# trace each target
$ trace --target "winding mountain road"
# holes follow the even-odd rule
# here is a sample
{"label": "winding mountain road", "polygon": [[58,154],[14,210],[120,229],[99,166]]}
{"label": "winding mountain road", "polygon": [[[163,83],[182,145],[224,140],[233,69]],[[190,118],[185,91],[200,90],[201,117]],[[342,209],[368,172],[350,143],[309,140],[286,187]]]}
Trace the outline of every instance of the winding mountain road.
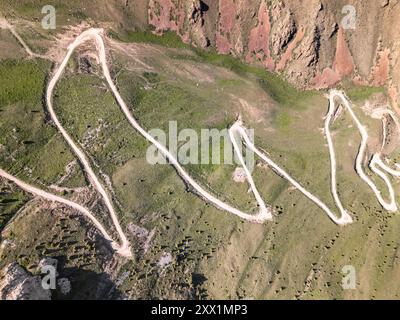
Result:
{"label": "winding mountain road", "polygon": [[[245,129],[240,121],[237,121],[230,129],[230,131],[238,133],[244,140],[247,146],[269,165],[278,175],[289,181],[292,185],[323,210],[329,217],[333,222],[339,225],[344,225],[348,224],[352,222],[352,218],[343,208],[339,199],[336,194],[335,200],[341,212],[341,216],[339,218],[328,208],[326,204],[317,197],[308,191],[298,182],[289,175],[285,170],[281,168],[270,158],[256,147],[251,141],[247,134]],[[332,168],[334,169],[332,172],[332,180],[335,181],[336,177],[336,163],[334,157],[332,160]],[[243,167],[247,167],[246,166],[242,158],[238,157]],[[235,150],[238,146],[234,143]],[[245,173],[248,174],[248,169]],[[248,178],[252,178],[249,175]],[[335,184],[336,187],[336,181]]]}
{"label": "winding mountain road", "polygon": [[68,206],[80,212],[90,220],[96,227],[101,233],[105,239],[109,241],[114,249],[119,253],[125,256],[130,256],[124,251],[120,251],[120,247],[119,244],[112,240],[112,238],[107,232],[102,225],[94,216],[89,210],[82,206],[74,202],[64,198],[47,192],[30,185],[20,180],[12,175],[1,169],[0,170],[0,177],[9,180],[22,189],[27,192],[53,202],[57,202]]}
{"label": "winding mountain road", "polygon": [[[329,128],[331,118],[335,110],[335,103],[334,99],[337,97],[342,101],[344,106],[350,114],[360,133],[361,137],[361,142],[356,159],[356,172],[365,183],[371,188],[382,207],[386,210],[392,212],[397,211],[397,206],[395,202],[394,190],[387,176],[373,164],[371,167],[372,171],[380,176],[385,182],[390,194],[390,203],[384,200],[380,191],[374,183],[365,173],[363,167],[363,162],[365,155],[366,148],[369,136],[367,131],[355,114],[348,100],[345,96],[343,92],[336,90],[331,90],[329,97],[329,109],[327,118],[325,124],[325,131],[328,141],[329,151],[331,155],[331,159],[335,157],[333,144]],[[332,185],[336,186],[336,182],[332,181]]]}
{"label": "winding mountain road", "polygon": [[[237,134],[244,141],[246,145],[273,169],[278,175],[287,180],[297,189],[324,211],[335,224],[344,225],[353,222],[352,218],[343,207],[337,192],[336,169],[336,157],[330,129],[331,122],[335,115],[335,99],[339,97],[357,125],[362,139],[356,159],[356,170],[361,179],[368,184],[375,194],[381,205],[388,211],[396,211],[397,207],[394,198],[394,190],[382,169],[396,177],[400,177],[400,171],[393,170],[382,162],[379,154],[374,155],[371,161],[371,170],[381,177],[385,182],[389,190],[391,201],[386,203],[377,187],[365,173],[362,166],[368,137],[367,131],[356,116],[343,92],[331,90],[329,94],[329,110],[325,119],[325,131],[328,143],[331,168],[331,192],[337,207],[340,213],[339,217],[330,210],[324,202],[308,191],[270,158],[252,143],[240,119],[233,124],[228,132],[236,153],[245,172],[247,180],[258,204],[258,213],[254,214],[246,213],[220,200],[208,192],[191,177],[170,151],[145,130],[140,125],[131,113],[112,80],[107,63],[105,46],[103,39],[103,29],[91,28],[81,33],[68,47],[65,57],[57,67],[48,84],[46,92],[46,104],[50,115],[56,127],[81,163],[90,182],[101,196],[108,210],[114,226],[118,234],[120,242],[114,241],[102,225],[90,211],[77,203],[39,189],[25,183],[0,168],[0,176],[14,183],[28,192],[48,200],[61,203],[79,211],[91,221],[119,254],[126,257],[132,257],[130,244],[120,224],[110,196],[98,178],[85,154],[74,141],[61,124],[53,107],[53,96],[54,90],[63,73],[68,62],[76,48],[90,40],[95,44],[104,77],[121,109],[131,126],[152,144],[154,144],[176,169],[178,173],[187,184],[191,186],[196,193],[206,201],[223,210],[231,213],[249,222],[262,223],[268,220],[272,220],[272,208],[267,206],[258,191],[252,176],[244,160],[236,138]],[[32,52],[15,30],[4,19],[0,21],[0,27],[8,27],[30,56],[37,57],[43,57]]]}

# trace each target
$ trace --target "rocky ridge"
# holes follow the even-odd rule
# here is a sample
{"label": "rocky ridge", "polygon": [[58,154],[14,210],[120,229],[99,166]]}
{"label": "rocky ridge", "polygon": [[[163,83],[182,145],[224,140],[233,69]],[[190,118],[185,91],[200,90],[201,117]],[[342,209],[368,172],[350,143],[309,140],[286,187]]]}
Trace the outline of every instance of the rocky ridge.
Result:
{"label": "rocky ridge", "polygon": [[[357,85],[386,86],[392,103],[397,108],[400,83],[400,74],[396,73],[400,57],[400,37],[395,30],[400,21],[396,17],[400,16],[400,7],[397,0],[374,1],[351,1],[307,0],[300,3],[295,0],[269,1],[263,0],[150,0],[148,8],[148,23],[159,34],[168,31],[175,31],[185,42],[201,48],[212,47],[220,53],[234,55],[249,63],[259,64],[268,70],[281,73],[290,82],[300,88],[311,89],[321,89],[335,86],[343,80],[348,79]],[[348,27],[348,21],[353,22],[353,26]],[[354,11],[347,8],[349,4]]]}

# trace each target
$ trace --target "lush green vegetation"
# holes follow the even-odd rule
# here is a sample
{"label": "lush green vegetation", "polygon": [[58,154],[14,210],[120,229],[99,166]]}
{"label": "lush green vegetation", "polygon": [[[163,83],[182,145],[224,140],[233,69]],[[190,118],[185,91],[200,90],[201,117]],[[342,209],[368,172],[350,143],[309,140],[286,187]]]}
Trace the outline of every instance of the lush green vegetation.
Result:
{"label": "lush green vegetation", "polygon": [[46,74],[44,71],[48,68],[48,63],[42,60],[27,61],[25,60],[15,60],[7,59],[0,62],[0,106],[9,105],[17,102],[29,104],[30,103],[36,103],[43,93],[44,87],[44,82],[46,78]]}
{"label": "lush green vegetation", "polygon": [[[322,211],[266,166],[255,167],[254,179],[263,197],[275,210],[274,221],[261,225],[247,223],[230,214],[216,209],[189,191],[170,165],[150,165],[146,160],[147,143],[127,122],[103,80],[95,75],[75,74],[76,64],[72,64],[58,85],[54,97],[56,112],[67,130],[96,164],[95,170],[104,172],[110,177],[121,214],[123,227],[127,229],[128,223],[135,223],[155,232],[147,253],[143,249],[143,240],[130,234],[137,259],[127,262],[121,272],[127,271],[128,275],[121,288],[134,298],[173,298],[181,292],[195,292],[195,297],[207,297],[206,287],[210,298],[334,298],[377,295],[384,296],[390,286],[383,274],[393,272],[391,279],[396,279],[397,236],[400,226],[397,216],[384,213],[365,185],[360,182],[354,171],[354,156],[357,152],[358,133],[340,118],[335,123],[335,144],[337,148],[339,191],[346,207],[356,219],[355,225],[340,229],[330,221]],[[157,71],[138,74],[127,70],[116,70],[118,87],[140,124],[147,129],[161,128],[167,131],[170,119],[177,121],[179,129],[228,128],[240,110],[231,94],[241,97],[243,90],[249,91],[251,98],[257,98],[250,89],[256,87],[264,98],[268,95],[277,102],[260,106],[253,118],[246,115],[246,125],[255,129],[257,144],[304,186],[334,208],[329,189],[329,161],[325,137],[320,133],[327,100],[314,92],[301,92],[286,83],[279,77],[260,68],[247,65],[232,57],[194,50],[177,57],[176,50],[168,50],[163,57],[173,56],[194,66],[211,65],[229,69],[239,76],[224,78],[229,73],[213,70],[215,82],[198,84],[171,68],[167,74],[161,67]],[[51,124],[46,121],[42,99],[49,65],[40,61],[32,60],[23,62],[11,61],[0,62],[0,69],[9,79],[0,83],[0,110],[0,165],[26,180],[44,187],[56,181],[65,172],[65,167],[74,157]],[[28,206],[26,219],[15,224],[5,238],[10,240],[17,239],[15,248],[7,247],[0,264],[15,260],[32,272],[42,256],[65,256],[67,267],[98,270],[96,259],[105,258],[101,244],[88,239],[85,228],[78,219],[63,218],[46,209],[36,211]],[[233,183],[231,174],[236,165],[188,165],[187,169],[197,181],[228,202],[248,211],[257,209],[246,183]],[[1,190],[0,210],[7,221],[25,199],[21,193]],[[350,264],[356,266],[359,283],[356,291],[344,292],[341,286],[341,267]],[[181,48],[175,35],[168,41],[143,33],[133,37],[141,41]],[[162,273],[157,263],[164,252],[172,253],[172,264]],[[77,187],[86,183],[78,171],[72,178]],[[360,98],[366,97],[372,90],[365,89],[351,93]],[[31,83],[24,78],[28,74],[39,83]],[[17,82],[16,92],[9,86],[10,82]],[[33,90],[25,96],[22,90]],[[311,273],[313,278],[308,284],[307,279]]]}
{"label": "lush green vegetation", "polygon": [[57,178],[64,174],[66,164],[74,158],[66,145],[53,126],[46,122],[45,109],[43,103],[43,98],[47,74],[50,70],[50,62],[35,59],[26,61],[4,60],[0,61],[0,69],[3,76],[0,80],[0,99],[1,103],[0,114],[0,157],[1,168],[17,173],[30,180],[37,180],[47,185],[53,183]]}
{"label": "lush green vegetation", "polygon": [[181,38],[174,32],[166,32],[161,36],[155,34],[148,30],[143,31],[123,31],[118,33],[111,31],[109,33],[110,36],[121,41],[126,42],[148,43],[160,45],[170,48],[179,48],[181,49],[186,48],[190,48],[190,46],[182,42]]}
{"label": "lush green vegetation", "polygon": [[8,188],[4,187],[0,183],[0,233],[7,223],[24,203],[26,200],[26,198],[22,191],[14,192]]}
{"label": "lush green vegetation", "polygon": [[297,89],[284,80],[280,75],[266,71],[265,69],[252,65],[246,64],[237,58],[230,55],[223,55],[213,52],[196,50],[197,56],[201,58],[201,61],[205,62],[231,70],[242,76],[247,75],[254,76],[257,80],[260,86],[282,107],[300,108],[304,107],[305,99],[316,94],[314,91],[302,91]]}
{"label": "lush green vegetation", "polygon": [[372,94],[377,93],[384,93],[385,91],[386,90],[382,87],[370,87],[366,86],[358,87],[352,86],[346,90],[346,93],[351,100],[355,102],[357,102],[365,100],[369,98]]}
{"label": "lush green vegetation", "polygon": [[276,118],[276,125],[281,129],[287,129],[291,123],[293,121],[287,111],[278,111]]}
{"label": "lush green vegetation", "polygon": [[[39,21],[45,16],[41,11],[44,6],[51,5],[55,7],[56,13],[56,30],[60,31],[64,25],[68,24],[77,23],[88,18],[88,14],[86,14],[92,10],[88,10],[89,4],[85,4],[87,10],[81,9],[82,5],[82,2],[78,0],[71,0],[67,1],[59,0],[54,0],[50,3],[45,0],[19,0],[21,1],[7,2],[1,3],[0,8],[2,11],[13,15],[17,14],[21,17],[28,20]],[[50,29],[45,32],[54,33],[54,30]]]}

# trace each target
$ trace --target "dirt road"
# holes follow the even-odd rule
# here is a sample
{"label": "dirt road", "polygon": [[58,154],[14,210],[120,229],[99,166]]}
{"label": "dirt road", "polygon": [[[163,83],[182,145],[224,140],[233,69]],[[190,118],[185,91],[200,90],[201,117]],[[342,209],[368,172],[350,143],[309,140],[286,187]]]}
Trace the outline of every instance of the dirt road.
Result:
{"label": "dirt road", "polygon": [[[331,159],[335,159],[335,154],[331,136],[329,129],[330,121],[335,109],[335,98],[338,97],[342,102],[347,111],[349,112],[359,131],[361,136],[361,142],[355,163],[356,171],[360,177],[372,190],[383,208],[388,211],[397,211],[397,206],[395,202],[394,190],[389,180],[385,174],[374,166],[371,166],[372,171],[380,176],[385,182],[390,194],[390,202],[386,202],[383,198],[380,191],[370,178],[365,173],[363,167],[363,162],[365,155],[366,148],[369,136],[367,130],[361,123],[355,114],[348,100],[342,91],[335,90],[331,90],[329,97],[329,109],[327,118],[325,124],[325,129],[328,141],[329,151],[331,155]],[[336,162],[334,168],[336,173]]]}
{"label": "dirt road", "polygon": [[[62,126],[53,108],[52,97],[57,83],[62,75],[65,68],[75,49],[84,43],[90,41],[94,43],[97,51],[103,74],[122,111],[132,127],[151,143],[155,145],[176,169],[183,180],[191,186],[196,193],[206,201],[223,210],[232,213],[245,220],[256,223],[261,223],[272,219],[272,209],[266,205],[258,191],[251,174],[246,165],[235,136],[239,135],[244,141],[248,148],[254,152],[264,161],[279,175],[289,181],[292,185],[323,210],[333,222],[339,225],[345,225],[351,223],[352,219],[343,206],[337,192],[336,169],[336,157],[330,129],[331,122],[335,115],[336,104],[334,99],[339,98],[352,117],[358,128],[362,139],[356,159],[356,170],[361,179],[368,184],[375,194],[378,200],[387,211],[397,211],[397,206],[394,199],[394,191],[389,180],[383,170],[396,177],[400,177],[400,171],[393,170],[384,163],[378,154],[374,155],[370,163],[371,169],[384,180],[389,190],[391,201],[387,202],[382,198],[381,193],[376,186],[365,173],[362,166],[368,137],[368,133],[356,116],[343,92],[332,90],[329,94],[329,110],[325,120],[325,131],[328,143],[331,166],[331,192],[337,207],[340,213],[339,217],[330,210],[324,202],[308,191],[270,158],[252,143],[240,119],[229,130],[229,135],[236,153],[245,172],[248,181],[259,207],[258,213],[254,214],[246,213],[222,201],[211,194],[196,182],[191,177],[164,145],[160,143],[144,129],[140,125],[134,117],[122,98],[111,77],[107,63],[105,45],[103,39],[103,30],[92,28],[81,33],[68,47],[67,53],[62,61],[57,67],[49,82],[46,92],[46,102],[49,113],[55,125],[81,163],[91,183],[101,196],[108,210],[113,223],[120,239],[120,244],[113,240],[101,224],[89,210],[74,202],[36,188],[23,182],[17,178],[0,169],[0,175],[16,184],[26,191],[49,200],[67,205],[79,211],[92,221],[106,239],[110,241],[114,249],[123,256],[128,257],[132,256],[129,242],[119,222],[117,214],[113,206],[111,198],[93,170],[90,162],[83,151],[78,146]],[[25,49],[29,55],[36,57],[41,56],[32,52],[15,30],[4,19],[0,19],[0,27],[7,28],[11,31]]]}
{"label": "dirt road", "polygon": [[88,218],[96,227],[101,233],[106,240],[110,241],[111,245],[116,251],[122,255],[127,256],[132,256],[128,252],[119,250],[121,249],[118,243],[114,241],[101,224],[88,209],[74,202],[56,195],[47,192],[25,183],[12,175],[1,169],[0,170],[0,177],[4,178],[12,182],[27,192],[53,202],[57,202],[68,206],[78,211]]}

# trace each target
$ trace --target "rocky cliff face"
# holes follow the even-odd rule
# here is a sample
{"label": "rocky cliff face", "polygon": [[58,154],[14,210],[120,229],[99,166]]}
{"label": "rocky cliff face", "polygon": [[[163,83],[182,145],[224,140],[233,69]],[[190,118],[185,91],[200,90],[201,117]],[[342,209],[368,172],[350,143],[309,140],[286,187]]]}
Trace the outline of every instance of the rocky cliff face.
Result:
{"label": "rocky cliff face", "polygon": [[325,88],[334,86],[344,79],[349,79],[355,83],[376,86],[386,86],[393,103],[396,107],[400,85],[400,74],[397,70],[400,56],[400,37],[397,31],[400,26],[400,3],[396,0],[268,0],[150,0],[148,4],[148,23],[159,33],[169,30],[176,32],[185,41],[199,47],[214,47],[219,53],[237,56],[250,63],[257,63],[272,71],[281,73],[294,85],[304,88]]}
{"label": "rocky cliff face", "polygon": [[4,271],[4,276],[0,280],[0,300],[51,300],[51,294],[49,290],[44,290],[41,285],[41,280],[39,276],[34,276],[25,271],[26,270],[16,263],[12,263],[6,267]]}

